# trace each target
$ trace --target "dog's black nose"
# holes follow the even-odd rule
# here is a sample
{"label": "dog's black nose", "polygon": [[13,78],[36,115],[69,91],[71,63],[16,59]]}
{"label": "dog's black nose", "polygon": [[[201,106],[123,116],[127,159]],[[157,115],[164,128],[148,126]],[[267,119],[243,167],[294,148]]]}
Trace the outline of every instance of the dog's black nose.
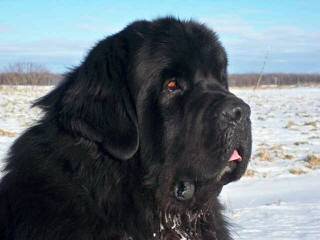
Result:
{"label": "dog's black nose", "polygon": [[238,123],[249,118],[250,116],[250,107],[244,102],[240,99],[236,98],[229,98],[231,99],[227,99],[223,104],[223,107],[221,113],[221,118],[225,121],[234,123]]}
{"label": "dog's black nose", "polygon": [[175,185],[175,187],[174,191],[176,199],[183,201],[191,199],[193,197],[195,190],[195,186],[193,182],[187,181],[181,181]]}

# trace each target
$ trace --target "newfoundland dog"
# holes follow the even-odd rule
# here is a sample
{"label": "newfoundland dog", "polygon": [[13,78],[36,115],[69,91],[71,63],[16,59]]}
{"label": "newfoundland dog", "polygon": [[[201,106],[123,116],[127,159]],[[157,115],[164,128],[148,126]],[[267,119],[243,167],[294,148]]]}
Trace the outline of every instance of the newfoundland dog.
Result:
{"label": "newfoundland dog", "polygon": [[218,196],[224,185],[241,177],[245,171],[251,152],[250,108],[245,102],[229,92],[227,78],[227,56],[215,33],[203,25],[193,21],[183,21],[169,17],[150,21],[135,21],[121,31],[99,42],[88,54],[83,63],[66,75],[64,81],[51,92],[33,104],[43,109],[45,113],[42,119],[18,138],[11,148],[7,160],[6,173],[0,183],[0,240],[146,240],[155,239],[224,240],[231,239]]}

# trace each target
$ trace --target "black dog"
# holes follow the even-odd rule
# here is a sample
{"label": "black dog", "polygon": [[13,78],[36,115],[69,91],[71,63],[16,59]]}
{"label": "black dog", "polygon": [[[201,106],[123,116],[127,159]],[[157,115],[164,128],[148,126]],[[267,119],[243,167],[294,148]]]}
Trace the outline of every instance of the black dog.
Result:
{"label": "black dog", "polygon": [[226,223],[221,213],[218,195],[223,185],[240,178],[246,168],[251,151],[250,107],[228,91],[226,54],[215,34],[204,26],[192,21],[181,21],[170,17],[151,21],[137,21],[118,33],[103,40],[92,49],[83,63],[66,76],[61,85],[34,104],[45,110],[45,116],[37,124],[26,131],[11,148],[7,161],[6,174],[0,184],[0,240],[101,240],[112,239],[117,240],[182,239],[225,240],[230,238]]}

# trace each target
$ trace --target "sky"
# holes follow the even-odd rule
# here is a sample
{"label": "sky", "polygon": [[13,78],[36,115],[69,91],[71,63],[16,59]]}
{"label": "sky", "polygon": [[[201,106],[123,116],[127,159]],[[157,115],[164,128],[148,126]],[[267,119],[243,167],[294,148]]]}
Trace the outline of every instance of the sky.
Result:
{"label": "sky", "polygon": [[227,51],[229,59],[229,73],[260,72],[263,66],[263,62],[267,61],[263,72],[320,73],[320,0],[281,0],[249,1],[239,0],[235,1],[223,0],[163,0],[151,1],[125,0],[111,1],[93,0],[89,1],[77,0],[27,0],[0,0],[0,70],[5,70],[8,65],[19,62],[33,62],[44,66],[54,72],[63,73],[80,64],[90,49],[100,40],[120,30],[135,20],[142,19],[151,20],[158,17],[171,15],[184,19],[192,19],[204,23],[218,33],[219,37]]}

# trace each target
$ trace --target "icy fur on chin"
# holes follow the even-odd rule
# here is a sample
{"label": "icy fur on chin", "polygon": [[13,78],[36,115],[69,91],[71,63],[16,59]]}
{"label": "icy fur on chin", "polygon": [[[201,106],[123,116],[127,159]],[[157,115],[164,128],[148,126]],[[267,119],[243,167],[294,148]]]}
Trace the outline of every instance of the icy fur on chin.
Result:
{"label": "icy fur on chin", "polygon": [[201,230],[199,229],[200,225],[199,220],[205,220],[205,215],[202,210],[195,213],[188,211],[182,215],[179,213],[174,214],[165,212],[166,213],[160,213],[160,240],[166,240],[168,235],[174,235],[178,239],[182,240],[201,239]]}

